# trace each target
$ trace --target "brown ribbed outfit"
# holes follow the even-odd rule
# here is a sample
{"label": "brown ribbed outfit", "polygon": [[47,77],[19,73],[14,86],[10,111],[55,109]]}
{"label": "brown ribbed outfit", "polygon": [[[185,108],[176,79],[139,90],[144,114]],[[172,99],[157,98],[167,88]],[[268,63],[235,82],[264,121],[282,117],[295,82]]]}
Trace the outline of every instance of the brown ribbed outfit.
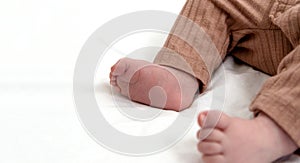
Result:
{"label": "brown ribbed outfit", "polygon": [[[201,27],[210,37],[219,53],[220,57],[224,59],[226,55],[231,55],[253,67],[272,76],[264,84],[262,88],[250,106],[250,110],[256,113],[263,112],[275,121],[295,142],[300,148],[300,0],[200,0],[187,0],[187,1],[180,15],[190,19]],[[195,49],[182,39],[174,35],[170,34],[164,46],[166,48],[175,52],[173,53],[161,51],[157,56],[154,62],[163,65],[179,69],[188,73],[191,71],[182,68],[178,55],[186,61],[192,68],[193,74],[203,85],[202,90],[206,88],[211,76],[210,68],[214,70],[222,63],[217,61],[213,62],[205,63]],[[197,40],[198,35],[194,33],[188,33],[191,29],[175,23],[173,30],[182,31],[182,34],[189,35],[190,40]]]}

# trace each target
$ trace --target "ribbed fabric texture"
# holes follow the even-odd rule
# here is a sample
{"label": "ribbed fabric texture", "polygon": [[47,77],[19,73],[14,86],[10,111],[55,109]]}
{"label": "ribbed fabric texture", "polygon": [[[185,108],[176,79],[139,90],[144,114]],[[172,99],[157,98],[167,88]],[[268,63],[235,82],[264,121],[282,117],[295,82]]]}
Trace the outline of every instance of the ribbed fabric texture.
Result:
{"label": "ribbed fabric texture", "polygon": [[[288,39],[292,46],[293,50],[282,59],[277,69],[277,74],[272,77],[265,82],[262,89],[253,102],[250,108],[251,110],[256,112],[263,111],[273,119],[277,124],[283,128],[298,145],[300,148],[300,0],[281,0],[276,2],[271,9],[270,16],[272,22],[280,28]],[[281,49],[283,51],[287,51],[285,46],[278,46],[270,49],[270,57],[276,58],[275,53]],[[269,40],[266,46],[270,47],[274,41],[274,45],[279,45],[280,39]]]}
{"label": "ribbed fabric texture", "polygon": [[[287,134],[300,146],[300,0],[266,0],[262,1],[258,0],[188,0],[180,14],[188,18],[201,27],[205,33],[209,36],[215,47],[221,60],[215,60],[211,57],[207,56],[213,54],[208,52],[196,50],[198,44],[201,44],[201,35],[191,32],[191,28],[179,19],[176,22],[172,31],[181,31],[180,35],[187,35],[186,38],[189,38],[189,43],[181,38],[174,35],[170,34],[164,46],[166,50],[162,50],[157,56],[154,62],[155,63],[176,68],[189,73],[199,79],[203,85],[203,90],[207,87],[212,73],[221,63],[221,61],[227,55],[231,55],[261,71],[274,76],[267,80],[256,98],[251,105],[250,109],[255,112],[263,111],[288,133]],[[188,64],[193,71],[187,69],[183,62]],[[194,41],[191,47],[190,40]]]}
{"label": "ribbed fabric texture", "polygon": [[[210,37],[219,53],[219,61],[213,64],[203,62],[205,61],[200,57],[206,55],[204,51],[201,55],[194,50],[198,47],[192,47],[184,40],[174,35],[170,35],[167,40],[164,47],[171,50],[175,53],[166,53],[165,50],[161,51],[156,57],[154,63],[155,63],[183,70],[197,77],[203,84],[205,89],[209,81],[211,73],[209,73],[209,70],[214,70],[221,62],[224,58],[227,53],[227,49],[230,41],[229,36],[229,32],[227,23],[228,15],[221,9],[216,6],[209,0],[188,0],[180,14],[181,16],[186,17],[194,22]],[[185,25],[181,25],[186,21],[179,18],[176,22],[171,33],[176,33],[173,31],[179,31],[178,35],[182,36],[189,35],[185,38],[188,38],[194,41],[193,46],[197,45],[197,42],[201,43],[202,38],[198,35],[190,32],[192,27]],[[178,61],[187,63],[193,68],[193,74],[188,70],[183,69],[178,65],[183,65]],[[178,53],[180,56],[179,58]]]}

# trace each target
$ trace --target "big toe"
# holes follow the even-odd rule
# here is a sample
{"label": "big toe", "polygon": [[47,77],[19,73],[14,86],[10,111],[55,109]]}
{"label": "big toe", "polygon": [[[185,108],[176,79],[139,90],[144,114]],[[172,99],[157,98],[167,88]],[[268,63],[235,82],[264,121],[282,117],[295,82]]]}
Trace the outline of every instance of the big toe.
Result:
{"label": "big toe", "polygon": [[230,122],[230,117],[224,113],[220,111],[216,110],[212,110],[208,111],[205,111],[200,113],[198,117],[198,123],[200,127],[205,128],[218,128],[222,130],[226,129],[228,126]]}
{"label": "big toe", "polygon": [[110,77],[114,76],[118,76],[124,74],[127,68],[126,69],[127,65],[126,58],[122,58],[124,59],[121,59],[112,66],[111,69]]}

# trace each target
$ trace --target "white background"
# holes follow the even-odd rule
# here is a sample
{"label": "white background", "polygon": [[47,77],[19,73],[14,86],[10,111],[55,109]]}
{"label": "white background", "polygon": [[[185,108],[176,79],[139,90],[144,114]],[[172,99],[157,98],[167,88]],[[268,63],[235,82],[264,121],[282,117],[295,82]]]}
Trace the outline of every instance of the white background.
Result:
{"label": "white background", "polygon": [[[184,4],[185,0],[125,0],[112,0],[106,1],[100,0],[6,0],[0,0],[0,7],[0,121],[0,162],[22,162],[26,163],[39,162],[103,162],[103,158],[109,163],[114,154],[105,150],[96,143],[86,134],[77,117],[72,96],[72,79],[75,62],[82,46],[90,35],[100,26],[111,19],[126,13],[142,10],[160,10],[178,13]],[[126,156],[119,156],[121,160]],[[102,156],[107,153],[112,155]]]}

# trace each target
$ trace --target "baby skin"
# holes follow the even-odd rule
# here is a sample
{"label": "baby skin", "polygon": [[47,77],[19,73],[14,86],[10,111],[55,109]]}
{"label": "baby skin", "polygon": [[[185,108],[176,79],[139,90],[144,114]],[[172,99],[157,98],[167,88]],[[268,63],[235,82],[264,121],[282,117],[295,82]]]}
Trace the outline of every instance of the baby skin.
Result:
{"label": "baby skin", "polygon": [[199,87],[198,82],[194,77],[184,72],[175,69],[154,64],[141,60],[136,60],[128,58],[124,58],[119,60],[116,64],[112,66],[110,76],[110,84],[118,91],[123,95],[128,97],[130,100],[152,106],[171,110],[180,111],[189,107],[193,101],[195,95]]}
{"label": "baby skin", "polygon": [[[276,160],[281,157],[291,154],[297,149],[296,145],[286,133],[272,120],[267,115],[260,113],[255,119],[247,120],[238,118],[230,117],[223,113],[214,111],[200,113],[198,117],[198,123],[201,128],[197,135],[199,139],[198,149],[202,154],[202,158],[205,163],[238,163],[242,162],[249,163],[268,163]],[[180,111],[189,107],[193,101],[195,95],[199,87],[198,81],[192,76],[182,71],[167,67],[154,64],[141,60],[136,60],[127,58],[123,58],[112,66],[110,76],[110,84],[123,95],[128,97],[130,100],[152,106],[171,110]],[[216,119],[217,116],[217,123],[212,123],[211,119]]]}

